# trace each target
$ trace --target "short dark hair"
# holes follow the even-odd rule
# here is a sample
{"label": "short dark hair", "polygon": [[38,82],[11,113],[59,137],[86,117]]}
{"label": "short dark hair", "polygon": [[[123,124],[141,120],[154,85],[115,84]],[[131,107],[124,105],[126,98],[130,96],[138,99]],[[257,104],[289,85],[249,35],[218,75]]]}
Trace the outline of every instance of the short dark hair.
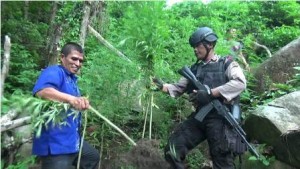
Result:
{"label": "short dark hair", "polygon": [[61,54],[65,55],[63,56],[68,56],[68,54],[70,54],[72,50],[78,51],[78,52],[83,54],[84,51],[83,50],[82,46],[74,42],[69,42],[67,43],[62,47]]}

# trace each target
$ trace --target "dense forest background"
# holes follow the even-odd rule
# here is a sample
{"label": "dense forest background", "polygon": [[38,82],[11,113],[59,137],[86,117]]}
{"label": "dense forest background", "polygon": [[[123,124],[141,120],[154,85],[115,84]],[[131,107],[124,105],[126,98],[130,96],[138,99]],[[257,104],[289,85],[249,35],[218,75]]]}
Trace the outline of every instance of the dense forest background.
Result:
{"label": "dense forest background", "polygon": [[[216,1],[206,4],[199,2],[184,2],[168,7],[164,1],[93,1],[89,2],[53,1],[1,1],[1,57],[3,53],[4,35],[11,37],[11,56],[8,75],[5,79],[3,98],[9,98],[16,95],[29,96],[40,71],[50,64],[57,63],[59,56],[59,49],[65,42],[74,41],[84,45],[86,59],[79,75],[79,85],[82,93],[90,99],[91,105],[122,129],[135,140],[146,138],[160,140],[160,149],[164,146],[172,128],[189,114],[190,110],[186,105],[187,100],[183,97],[175,99],[154,90],[155,86],[151,82],[151,77],[158,77],[167,82],[176,82],[180,76],[177,72],[182,66],[194,64],[195,60],[192,48],[188,44],[189,37],[198,26],[210,26],[219,37],[215,52],[223,56],[230,54],[230,46],[226,40],[227,36],[226,31],[232,28],[238,29],[236,40],[242,42],[244,47],[242,51],[251,70],[244,70],[248,80],[247,89],[243,94],[241,101],[245,119],[250,110],[275,98],[295,90],[299,89],[299,77],[297,83],[274,85],[263,92],[255,92],[255,80],[251,73],[255,68],[269,57],[265,49],[257,47],[255,43],[266,46],[272,54],[290,42],[299,37],[300,33],[300,3],[295,1],[256,1],[234,2]],[[88,134],[84,137],[102,151],[103,158],[112,155],[115,148],[126,151],[131,145],[98,117],[91,113],[88,117]],[[88,13],[88,24],[116,49],[123,54],[118,54],[92,33],[90,29],[82,29],[84,15]],[[1,115],[5,114],[11,107],[3,104],[1,110]],[[195,156],[201,159],[201,151]],[[146,116],[148,124],[144,126]],[[1,160],[2,166],[7,162]],[[235,59],[243,65],[239,58]]]}

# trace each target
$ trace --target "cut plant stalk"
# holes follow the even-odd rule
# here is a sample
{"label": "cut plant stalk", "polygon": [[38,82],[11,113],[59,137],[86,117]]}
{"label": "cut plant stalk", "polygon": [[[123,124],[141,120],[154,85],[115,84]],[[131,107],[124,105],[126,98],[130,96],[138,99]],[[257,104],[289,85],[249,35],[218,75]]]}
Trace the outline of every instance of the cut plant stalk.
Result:
{"label": "cut plant stalk", "polygon": [[82,151],[83,143],[86,131],[87,123],[87,116],[86,112],[83,112],[84,118],[84,126],[82,135],[81,140],[81,145],[80,146],[78,158],[77,165],[76,169],[80,169],[80,163]]}
{"label": "cut plant stalk", "polygon": [[144,124],[143,129],[142,138],[144,138],[144,136],[146,128],[147,119],[149,107],[150,105],[150,98],[148,102],[147,100],[147,105],[145,115]]}
{"label": "cut plant stalk", "polygon": [[106,122],[112,127],[115,129],[121,134],[129,141],[135,146],[136,146],[136,143],[125,133],[119,128],[115,125],[109,120],[96,110],[91,106],[90,105],[89,110],[93,112]]}
{"label": "cut plant stalk", "polygon": [[149,129],[149,138],[151,141],[152,129],[152,123],[153,109],[153,104],[154,106],[153,101],[153,91],[151,94],[150,110],[150,114]]}

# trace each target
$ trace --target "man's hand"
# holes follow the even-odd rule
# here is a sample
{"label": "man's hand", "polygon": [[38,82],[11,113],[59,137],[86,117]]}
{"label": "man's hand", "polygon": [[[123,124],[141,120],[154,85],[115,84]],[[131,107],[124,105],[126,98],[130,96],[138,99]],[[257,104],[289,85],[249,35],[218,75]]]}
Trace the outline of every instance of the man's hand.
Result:
{"label": "man's hand", "polygon": [[74,108],[78,110],[84,110],[88,109],[90,105],[89,106],[89,101],[87,98],[83,97],[76,97],[69,94],[64,93],[57,90],[49,87],[50,88],[45,88],[36,93],[37,96],[41,98],[50,100],[57,101],[61,102],[68,103]]}
{"label": "man's hand", "polygon": [[159,80],[161,79],[156,78],[152,78],[153,83],[156,85],[159,90],[162,90],[163,88],[163,81]]}
{"label": "man's hand", "polygon": [[199,90],[193,90],[193,94],[192,92],[189,96],[189,98],[190,96],[189,101],[192,102],[197,105],[205,105],[209,103],[212,99],[212,96],[210,88],[208,86],[204,85],[205,87],[205,89]]}
{"label": "man's hand", "polygon": [[72,106],[73,107],[77,110],[85,110],[89,108],[90,104],[89,105],[89,100],[87,98],[83,97],[73,97],[69,102]]}

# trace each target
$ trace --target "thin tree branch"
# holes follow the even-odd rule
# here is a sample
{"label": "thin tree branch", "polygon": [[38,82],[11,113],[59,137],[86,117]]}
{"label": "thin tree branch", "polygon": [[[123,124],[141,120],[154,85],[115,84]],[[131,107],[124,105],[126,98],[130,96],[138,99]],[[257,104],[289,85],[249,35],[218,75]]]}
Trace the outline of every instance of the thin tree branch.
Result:
{"label": "thin tree branch", "polygon": [[257,46],[265,49],[269,57],[272,57],[272,55],[269,49],[264,45],[262,45],[256,42],[253,43]]}
{"label": "thin tree branch", "polygon": [[15,128],[21,126],[28,124],[31,122],[31,116],[28,116],[21,118],[11,121],[9,121],[5,123],[1,123],[1,132]]}
{"label": "thin tree branch", "polygon": [[12,109],[13,110],[9,110],[5,115],[1,116],[0,121],[0,123],[1,125],[10,121],[16,117],[17,117],[18,113],[16,110]]}
{"label": "thin tree branch", "polygon": [[125,59],[130,62],[132,62],[131,60],[127,58],[124,54],[117,49],[107,41],[94,29],[89,25],[88,26],[89,31],[101,42],[101,43],[114,52],[119,56]]}
{"label": "thin tree branch", "polygon": [[249,65],[246,60],[242,52],[240,51],[238,55],[239,58],[240,56],[240,60],[241,59],[243,64],[244,64],[246,70],[249,71],[250,71],[250,69]]}
{"label": "thin tree branch", "polygon": [[13,147],[17,144],[20,144],[21,145],[25,143],[31,143],[32,141],[32,137],[26,138],[21,138],[21,140],[18,140],[18,142],[15,141],[14,137],[12,137],[10,142],[5,142],[7,143],[3,144],[3,148],[8,148]]}

